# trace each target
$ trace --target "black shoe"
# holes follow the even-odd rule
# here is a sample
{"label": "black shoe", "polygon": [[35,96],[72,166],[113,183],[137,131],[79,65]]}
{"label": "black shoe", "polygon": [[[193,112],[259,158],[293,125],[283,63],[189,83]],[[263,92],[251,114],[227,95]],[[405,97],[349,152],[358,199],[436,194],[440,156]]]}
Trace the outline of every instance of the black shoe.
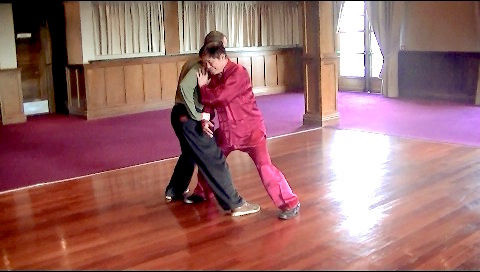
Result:
{"label": "black shoe", "polygon": [[299,213],[300,207],[300,203],[298,203],[294,208],[287,210],[281,212],[278,216],[278,218],[286,220],[294,217],[298,215]]}
{"label": "black shoe", "polygon": [[182,199],[183,198],[173,194],[166,194],[165,196],[165,200],[166,202],[170,202]]}
{"label": "black shoe", "polygon": [[194,193],[195,194],[193,194],[189,196],[185,196],[184,198],[184,202],[187,204],[193,204],[202,202],[206,200],[206,199],[199,195]]}
{"label": "black shoe", "polygon": [[167,202],[171,202],[176,200],[180,200],[183,199],[185,194],[189,192],[189,189],[187,188],[184,193],[183,195],[177,195],[172,191],[174,190],[170,188],[166,190],[165,195],[165,201]]}

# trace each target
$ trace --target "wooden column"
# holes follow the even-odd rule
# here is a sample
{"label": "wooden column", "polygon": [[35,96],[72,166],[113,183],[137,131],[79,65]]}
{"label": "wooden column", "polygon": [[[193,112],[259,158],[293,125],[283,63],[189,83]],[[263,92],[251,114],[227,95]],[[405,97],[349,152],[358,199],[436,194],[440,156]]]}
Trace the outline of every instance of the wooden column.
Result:
{"label": "wooden column", "polygon": [[164,11],[164,16],[165,38],[165,47],[166,55],[178,54],[180,51],[179,28],[178,10],[179,6],[178,5],[178,1],[163,1]]}
{"label": "wooden column", "polygon": [[87,35],[87,33],[82,33],[81,25],[80,2],[78,1],[64,1],[63,3],[65,15],[66,42],[67,59],[69,65],[78,64],[83,64],[83,56],[82,35]]}
{"label": "wooden column", "polygon": [[21,82],[21,69],[17,68],[15,69],[8,69],[0,70],[0,100],[1,118],[1,122],[3,125],[21,123],[26,122],[26,117],[24,113],[23,104],[23,96]]}
{"label": "wooden column", "polygon": [[305,113],[303,119],[303,124],[318,124],[323,126],[326,121],[337,121],[339,116],[337,106],[339,63],[338,56],[335,51],[335,38],[333,26],[333,1],[303,1],[304,27],[304,48],[303,57],[304,77],[305,99]]}
{"label": "wooden column", "polygon": [[475,105],[480,105],[480,60],[479,62],[478,69],[477,84],[475,100]]}

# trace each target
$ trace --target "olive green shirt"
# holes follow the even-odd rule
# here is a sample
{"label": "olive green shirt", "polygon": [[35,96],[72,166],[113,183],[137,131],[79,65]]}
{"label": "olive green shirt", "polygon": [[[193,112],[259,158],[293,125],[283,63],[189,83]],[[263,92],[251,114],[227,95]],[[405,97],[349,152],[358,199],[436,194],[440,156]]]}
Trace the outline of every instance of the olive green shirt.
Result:
{"label": "olive green shirt", "polygon": [[201,113],[203,109],[203,105],[201,104],[199,95],[200,95],[197,79],[197,72],[201,67],[201,59],[197,57],[189,60],[182,66],[182,70],[180,74],[175,97],[175,104],[184,104],[188,111],[190,118],[199,122],[202,118]]}

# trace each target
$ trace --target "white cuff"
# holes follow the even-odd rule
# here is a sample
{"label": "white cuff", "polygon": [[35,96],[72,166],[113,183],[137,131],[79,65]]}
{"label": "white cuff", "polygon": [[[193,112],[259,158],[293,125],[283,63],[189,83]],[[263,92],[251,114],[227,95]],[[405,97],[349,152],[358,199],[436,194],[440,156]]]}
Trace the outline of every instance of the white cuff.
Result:
{"label": "white cuff", "polygon": [[203,112],[201,113],[202,117],[202,120],[205,120],[209,121],[210,119],[210,113]]}

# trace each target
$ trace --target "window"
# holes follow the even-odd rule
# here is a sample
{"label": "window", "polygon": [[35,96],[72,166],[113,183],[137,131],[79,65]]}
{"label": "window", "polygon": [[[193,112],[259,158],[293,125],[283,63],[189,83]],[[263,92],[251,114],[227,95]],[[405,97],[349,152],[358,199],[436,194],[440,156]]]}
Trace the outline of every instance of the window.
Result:
{"label": "window", "polygon": [[339,22],[340,68],[340,77],[364,77],[368,83],[370,78],[374,77],[378,78],[383,64],[383,58],[376,38],[366,14],[365,1],[345,1],[341,16]]}

